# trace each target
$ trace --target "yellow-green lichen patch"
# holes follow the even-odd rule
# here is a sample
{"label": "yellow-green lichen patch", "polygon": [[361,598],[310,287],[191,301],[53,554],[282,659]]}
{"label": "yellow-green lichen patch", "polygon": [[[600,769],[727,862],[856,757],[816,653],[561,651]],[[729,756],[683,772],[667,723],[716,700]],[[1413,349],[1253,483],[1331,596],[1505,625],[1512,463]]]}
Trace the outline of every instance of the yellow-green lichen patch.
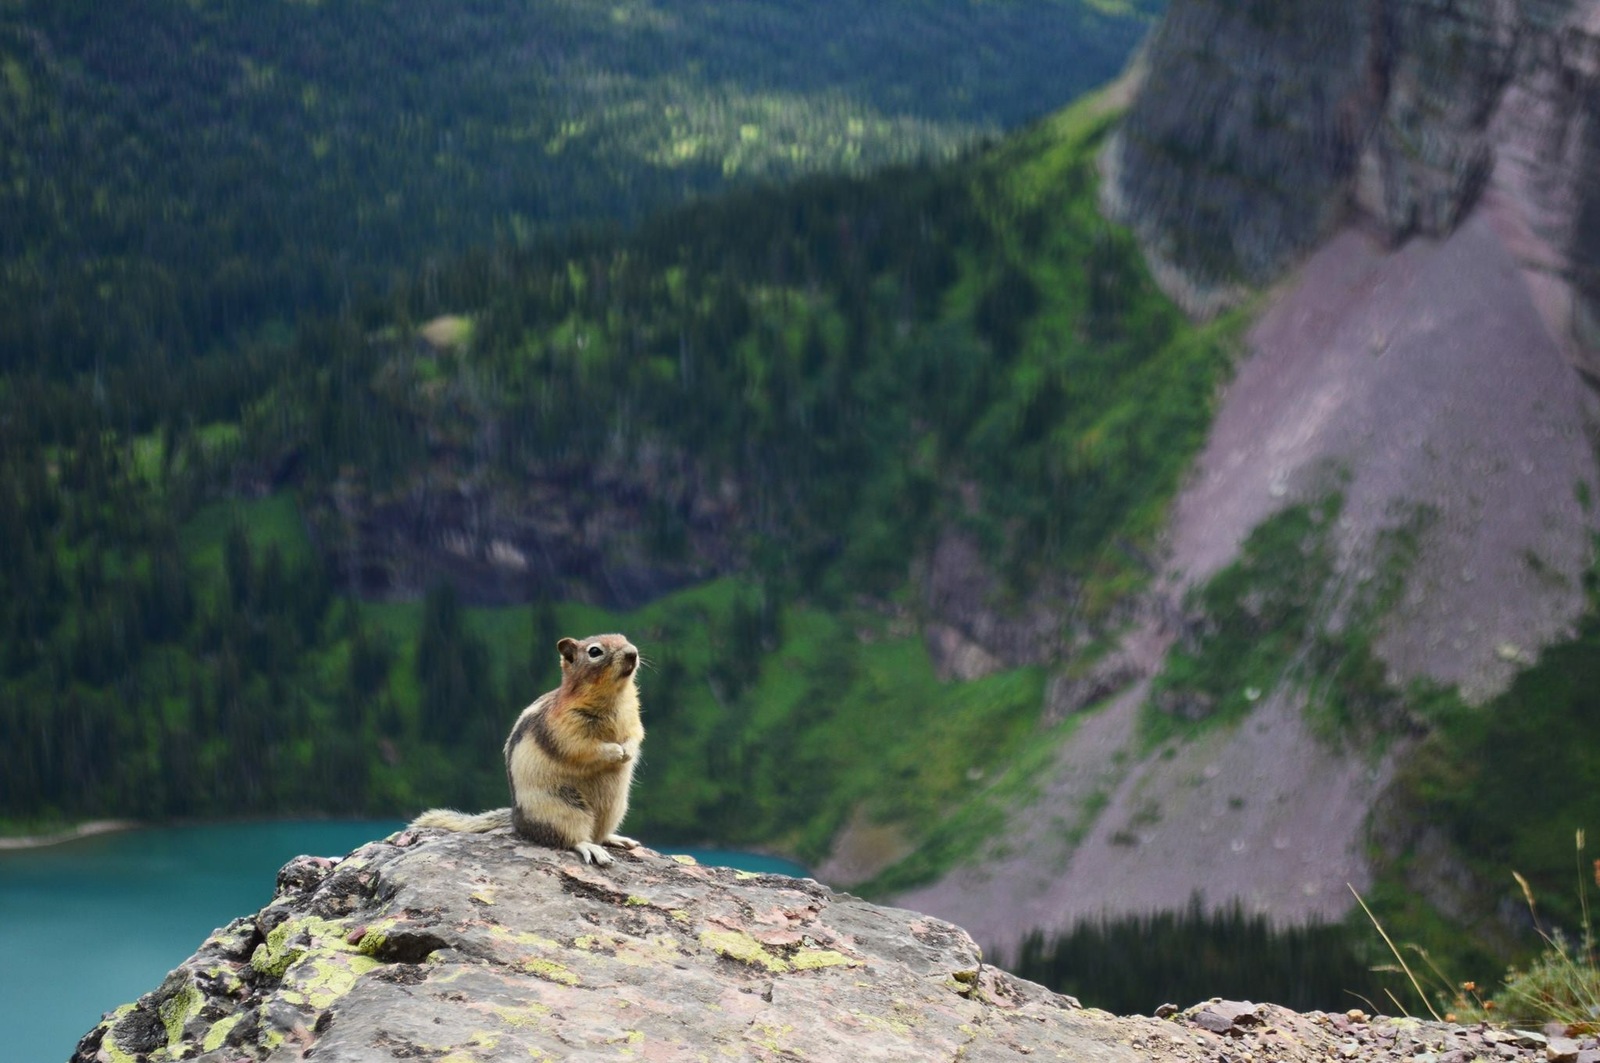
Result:
{"label": "yellow-green lichen patch", "polygon": [[687,854],[674,854],[670,858],[681,864],[693,866],[698,865],[698,861],[694,857]]}
{"label": "yellow-green lichen patch", "polygon": [[629,895],[624,903],[628,906],[651,906],[653,902],[648,898],[637,895]]}
{"label": "yellow-green lichen patch", "polygon": [[[368,956],[347,954],[335,954],[315,957],[295,968],[293,975],[295,986],[304,996],[306,1003],[318,1010],[324,1010],[350,991],[360,976],[380,966],[380,962]],[[284,997],[288,996],[287,985]]]}
{"label": "yellow-green lichen patch", "polygon": [[561,944],[556,940],[529,932],[506,932],[516,944],[552,950],[558,950],[562,948]]}
{"label": "yellow-green lichen patch", "polygon": [[672,919],[680,923],[686,923],[690,921],[690,917],[687,911],[680,909],[671,909],[668,913]]}
{"label": "yellow-green lichen patch", "polygon": [[745,1039],[754,1043],[772,1053],[782,1053],[784,1049],[783,1042],[796,1028],[789,1024],[780,1025],[756,1020],[751,1023],[745,1034]]}
{"label": "yellow-green lichen patch", "polygon": [[760,877],[757,873],[741,870],[736,871],[736,879],[742,881]]}
{"label": "yellow-green lichen patch", "polygon": [[758,942],[747,933],[728,930],[706,930],[699,936],[701,945],[730,958],[777,973],[789,971],[789,965],[782,959],[771,954]]}
{"label": "yellow-green lichen patch", "polygon": [[204,1001],[203,995],[191,981],[159,1005],[157,1010],[167,1035],[168,1050],[175,1054],[182,1039],[186,1024],[199,1013]]}
{"label": "yellow-green lichen patch", "polygon": [[214,988],[213,995],[237,996],[241,994],[244,982],[232,964],[215,964],[206,969],[205,976]]}
{"label": "yellow-green lichen patch", "polygon": [[381,947],[383,928],[368,929],[355,945],[350,942],[350,929],[342,923],[313,916],[289,920],[274,929],[252,955],[251,966],[259,973],[283,980],[279,998],[288,1003],[320,1010],[328,1007],[348,992],[361,975],[381,965],[368,951]]}
{"label": "yellow-green lichen patch", "polygon": [[272,930],[267,936],[266,941],[256,947],[250,961],[252,968],[260,974],[280,979],[290,966],[302,957],[312,948],[350,951],[354,949],[343,939],[349,931],[342,924],[314,916],[308,916],[296,919],[289,919]]}
{"label": "yellow-green lichen patch", "polygon": [[[526,953],[519,957],[511,957],[511,962],[524,971],[545,979],[569,986],[577,985],[581,979],[563,964],[539,955]],[[492,932],[526,948],[532,948],[541,953],[563,954],[567,951],[558,941],[529,932],[509,932],[499,928],[493,928]]]}
{"label": "yellow-green lichen patch", "polygon": [[565,966],[556,962],[536,957],[527,957],[517,964],[522,970],[541,978],[571,987],[579,984],[579,977]]}
{"label": "yellow-green lichen patch", "polygon": [[125,1006],[126,1010],[120,1009],[114,1019],[107,1023],[108,1028],[102,1039],[102,1055],[111,1063],[138,1063],[134,1054],[122,1048],[117,1039],[118,1021],[132,1011],[134,1006],[130,1004]]}
{"label": "yellow-green lichen patch", "polygon": [[811,970],[839,966],[860,966],[862,961],[847,956],[834,950],[801,950],[788,960],[796,970]]}
{"label": "yellow-green lichen patch", "polygon": [[618,942],[613,954],[618,962],[630,967],[663,969],[679,960],[684,953],[675,939],[668,935],[653,935],[649,938]]}
{"label": "yellow-green lichen patch", "polygon": [[292,962],[304,954],[304,950],[285,946],[274,949],[270,943],[264,942],[256,947],[252,954],[250,962],[252,968],[261,975],[276,979],[281,978]]}
{"label": "yellow-green lichen patch", "polygon": [[619,1033],[601,1036],[599,1040],[600,1045],[615,1046],[620,1058],[632,1058],[637,1054],[631,1046],[637,1046],[643,1044],[646,1038],[642,1030],[624,1030]]}
{"label": "yellow-green lichen patch", "polygon": [[495,891],[491,886],[486,888],[473,892],[470,896],[471,900],[486,906],[495,904]]}
{"label": "yellow-green lichen patch", "polygon": [[386,946],[390,932],[404,921],[400,919],[391,917],[367,925],[354,946],[355,950],[364,955],[377,956]]}
{"label": "yellow-green lichen patch", "polygon": [[206,1032],[202,1042],[202,1051],[207,1052],[213,1052],[222,1046],[230,1032],[246,1016],[242,1011],[215,1021]]}
{"label": "yellow-green lichen patch", "polygon": [[134,1055],[120,1048],[116,1043],[114,1037],[109,1034],[102,1040],[102,1050],[109,1063],[140,1063]]}
{"label": "yellow-green lichen patch", "polygon": [[906,1022],[887,1018],[858,1010],[853,1008],[850,1013],[856,1020],[869,1029],[882,1033],[892,1033],[903,1036],[911,1033],[911,1026]]}
{"label": "yellow-green lichen patch", "polygon": [[552,1009],[545,1005],[537,1003],[530,1003],[520,1006],[488,1005],[488,1009],[505,1024],[517,1028],[541,1028],[552,1013]]}
{"label": "yellow-green lichen patch", "polygon": [[231,954],[237,954],[242,951],[244,944],[254,932],[253,922],[241,922],[214,931],[204,942],[201,950],[212,949]]}

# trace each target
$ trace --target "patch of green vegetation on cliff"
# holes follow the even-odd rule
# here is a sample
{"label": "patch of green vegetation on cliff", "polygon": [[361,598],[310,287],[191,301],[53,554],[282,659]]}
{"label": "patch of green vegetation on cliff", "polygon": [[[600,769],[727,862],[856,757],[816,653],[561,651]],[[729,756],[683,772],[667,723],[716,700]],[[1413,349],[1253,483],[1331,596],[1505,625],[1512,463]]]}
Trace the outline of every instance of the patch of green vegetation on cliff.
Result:
{"label": "patch of green vegetation on cliff", "polygon": [[[984,860],[1002,858],[1010,853],[1011,840],[1006,827],[1020,811],[1035,803],[1040,797],[1039,782],[1054,762],[1057,751],[1079,724],[1077,716],[1046,730],[1036,729],[1011,749],[1009,758],[977,778],[968,778],[945,814],[915,837],[916,846],[909,854],[862,883],[850,887],[865,896],[890,896],[934,881],[957,866],[980,866]],[[1093,796],[1084,808],[1077,810],[1081,825],[1098,813],[1103,797]]]}
{"label": "patch of green vegetation on cliff", "polygon": [[1395,517],[1359,559],[1338,560],[1334,533],[1345,504],[1336,490],[1314,501],[1291,504],[1260,523],[1245,540],[1238,558],[1191,594],[1186,604],[1186,631],[1170,651],[1146,705],[1142,728],[1147,749],[1193,733],[1197,729],[1233,723],[1247,715],[1256,701],[1286,685],[1304,694],[1308,721],[1324,740],[1372,739],[1398,724],[1407,701],[1427,702],[1427,691],[1395,689],[1372,646],[1396,601],[1432,516],[1425,506]]}
{"label": "patch of green vegetation on cliff", "polygon": [[1194,726],[1236,722],[1293,670],[1326,623],[1326,610],[1319,609],[1331,580],[1333,561],[1329,529],[1342,507],[1342,498],[1333,495],[1318,502],[1290,505],[1256,526],[1242,545],[1238,559],[1212,577],[1186,602],[1186,633],[1169,653],[1163,670],[1154,683],[1144,721],[1146,745],[1153,746]]}
{"label": "patch of green vegetation on cliff", "polygon": [[246,537],[251,548],[260,554],[275,550],[290,564],[304,563],[313,556],[313,548],[293,496],[288,493],[279,493],[258,499],[227,499],[204,505],[185,525],[180,536],[180,544],[188,561],[198,569],[222,572],[229,537],[236,529]]}
{"label": "patch of green vegetation on cliff", "polygon": [[1042,703],[1043,672],[1029,668],[972,683],[939,683],[919,638],[886,632],[882,621],[792,608],[763,620],[759,594],[732,585],[724,603],[668,601],[634,621],[642,644],[660,646],[656,668],[643,678],[651,749],[641,774],[639,808],[654,837],[686,842],[714,839],[731,843],[776,845],[812,863],[825,856],[836,830],[858,805],[874,820],[897,823],[914,837],[926,832],[988,772],[1007,762],[1031,733]]}
{"label": "patch of green vegetation on cliff", "polygon": [[[1592,607],[1569,640],[1544,650],[1538,662],[1518,674],[1508,690],[1481,707],[1469,708],[1452,701],[1433,714],[1435,726],[1396,782],[1394,819],[1399,828],[1433,843],[1380,854],[1389,861],[1375,908],[1396,940],[1415,941],[1429,948],[1453,977],[1475,979],[1486,988],[1502,962],[1526,960],[1541,943],[1529,933],[1525,900],[1513,873],[1521,874],[1531,886],[1543,927],[1564,932],[1569,943],[1581,941],[1585,920],[1580,891],[1593,885],[1595,868],[1574,845],[1575,833],[1600,838],[1600,752],[1592,738],[1600,724],[1600,570],[1599,566],[1586,577]],[[1450,882],[1447,916],[1416,896],[1412,876],[1419,882]],[[1491,962],[1483,951],[1484,943],[1499,951]]]}

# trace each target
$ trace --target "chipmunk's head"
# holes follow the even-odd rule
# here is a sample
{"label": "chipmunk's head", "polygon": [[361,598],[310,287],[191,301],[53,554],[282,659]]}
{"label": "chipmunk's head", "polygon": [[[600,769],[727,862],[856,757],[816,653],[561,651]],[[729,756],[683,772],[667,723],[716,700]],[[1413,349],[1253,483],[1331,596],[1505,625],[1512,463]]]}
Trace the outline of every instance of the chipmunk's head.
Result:
{"label": "chipmunk's head", "polygon": [[562,659],[563,674],[568,684],[584,685],[613,685],[626,680],[637,670],[639,662],[639,650],[622,634],[603,634],[581,639],[564,638],[556,645]]}

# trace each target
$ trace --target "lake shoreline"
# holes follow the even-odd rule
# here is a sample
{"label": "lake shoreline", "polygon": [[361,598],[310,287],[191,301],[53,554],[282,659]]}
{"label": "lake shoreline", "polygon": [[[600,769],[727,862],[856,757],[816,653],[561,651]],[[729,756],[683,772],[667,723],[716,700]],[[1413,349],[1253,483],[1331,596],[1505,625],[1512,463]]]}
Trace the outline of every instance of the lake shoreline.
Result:
{"label": "lake shoreline", "polygon": [[145,825],[138,821],[108,819],[87,821],[72,827],[47,834],[10,836],[0,836],[0,851],[38,849],[95,836],[138,829]]}
{"label": "lake shoreline", "polygon": [[[11,836],[0,835],[0,853],[38,850],[89,838],[144,829],[180,826],[182,823],[155,823],[124,819],[103,819],[87,821],[49,833]],[[734,850],[708,844],[681,846],[654,846],[647,842],[646,846],[665,853],[693,850],[716,859],[725,859],[736,853],[746,853],[766,858],[791,867],[785,874],[798,874],[802,877],[814,877],[815,872],[784,854],[761,850]],[[269,817],[257,819],[252,817],[241,820],[196,820],[195,825],[211,825],[230,822],[251,823],[286,822]],[[287,822],[339,822],[340,817],[313,817],[291,817]]]}
{"label": "lake shoreline", "polygon": [[[405,827],[400,818],[365,819],[300,818],[287,820],[137,821],[91,821],[74,824],[30,824],[30,837],[3,839],[13,851],[0,851],[0,957],[26,957],[28,962],[0,963],[0,1014],[6,1015],[4,1059],[66,1059],[80,1038],[103,1014],[150,991],[217,929],[273,903],[279,870],[298,855],[342,856]],[[757,874],[784,873],[771,859],[742,851],[687,849],[700,863],[730,866]]]}

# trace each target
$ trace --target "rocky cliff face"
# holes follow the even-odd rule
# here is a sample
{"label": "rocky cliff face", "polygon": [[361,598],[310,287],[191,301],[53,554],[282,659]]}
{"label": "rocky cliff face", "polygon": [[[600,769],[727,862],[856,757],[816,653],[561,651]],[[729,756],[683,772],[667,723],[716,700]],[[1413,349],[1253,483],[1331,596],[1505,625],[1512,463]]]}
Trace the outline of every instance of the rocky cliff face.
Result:
{"label": "rocky cliff face", "polygon": [[[1380,759],[1317,737],[1305,718],[1309,689],[1288,674],[1259,691],[1241,724],[1154,751],[1140,748],[1139,721],[1168,650],[1195,623],[1192,593],[1235,560],[1250,533],[1288,505],[1339,500],[1329,535],[1335,563],[1314,604],[1324,633],[1364,623],[1386,680],[1400,690],[1421,679],[1482,703],[1573,628],[1588,605],[1582,588],[1600,537],[1600,404],[1592,387],[1600,362],[1593,317],[1600,238],[1600,3],[1521,0],[1369,0],[1296,4],[1174,0],[1143,56],[1143,81],[1104,157],[1104,201],[1137,232],[1162,285],[1198,314],[1262,293],[1236,376],[1220,397],[1208,441],[1170,513],[1160,577],[1122,642],[1077,684],[1055,683],[1059,711],[1098,706],[1072,733],[1042,787],[1047,799],[1014,815],[1006,846],[898,900],[964,924],[984,943],[1012,949],[1029,926],[1063,930],[1082,918],[1181,907],[1194,892],[1287,922],[1340,918],[1373,871],[1368,821],[1407,745],[1402,735]],[[1383,605],[1356,621],[1357,604],[1383,586]],[[1395,541],[1410,544],[1405,560],[1385,551]]]}
{"label": "rocky cliff face", "polygon": [[1161,1019],[1113,1017],[989,967],[962,929],[912,912],[878,907],[807,881],[685,864],[643,849],[602,870],[579,864],[571,854],[524,845],[508,833],[470,836],[402,833],[337,859],[301,857],[282,868],[272,904],[217,931],[153,991],[109,1015],[79,1042],[73,1063],[275,1060],[364,1061],[378,1059],[906,1060],[1071,1060],[1088,1063],[1248,1058],[1408,1061],[1423,1052],[1542,1059],[1543,1040],[1413,1021],[1293,1013],[1272,1006],[1214,1001]]}
{"label": "rocky cliff face", "polygon": [[1445,236],[1479,204],[1495,204],[1505,239],[1541,287],[1541,309],[1568,353],[1592,374],[1600,370],[1595,308],[1600,297],[1600,184],[1592,180],[1600,155],[1600,6],[1586,0],[1367,0],[1286,5],[1176,0],[1148,48],[1148,79],[1108,157],[1107,203],[1141,234],[1169,289],[1194,311],[1208,312],[1271,280],[1347,220],[1362,219],[1393,245],[1413,235]]}
{"label": "rocky cliff face", "polygon": [[1577,588],[1592,555],[1595,400],[1559,363],[1564,358],[1594,381],[1600,368],[1592,317],[1600,273],[1600,4],[1589,0],[1382,0],[1301,7],[1178,0],[1148,48],[1149,75],[1107,153],[1106,201],[1137,228],[1169,286],[1196,310],[1215,307],[1248,288],[1278,283],[1250,337],[1250,355],[1222,403],[1209,447],[1175,511],[1170,552],[1179,588],[1205,578],[1232,557],[1246,534],[1287,500],[1313,497],[1332,469],[1347,480],[1340,531],[1341,579],[1369,579],[1373,538],[1412,512],[1430,524],[1379,651],[1396,674],[1460,686],[1473,699],[1496,689],[1569,626],[1584,605]]}
{"label": "rocky cliff face", "polygon": [[351,473],[311,499],[309,522],[344,585],[367,599],[415,599],[440,580],[448,580],[470,605],[505,605],[540,599],[589,602],[630,609],[678,588],[734,570],[740,559],[736,531],[742,520],[736,488],[704,474],[683,456],[652,452],[583,464],[554,462],[527,470],[518,478],[464,475],[456,463],[422,474],[402,489],[375,498]]}

